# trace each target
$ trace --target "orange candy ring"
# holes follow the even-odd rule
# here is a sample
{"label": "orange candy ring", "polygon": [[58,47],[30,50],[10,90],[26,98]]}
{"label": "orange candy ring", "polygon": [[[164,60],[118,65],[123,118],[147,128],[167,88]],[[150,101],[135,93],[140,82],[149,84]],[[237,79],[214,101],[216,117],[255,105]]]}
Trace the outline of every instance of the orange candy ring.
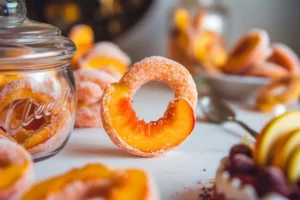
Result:
{"label": "orange candy ring", "polygon": [[281,66],[287,70],[292,74],[296,74],[299,73],[300,69],[300,64],[299,59],[295,52],[290,48],[287,46],[286,45],[277,43],[272,45],[272,53],[270,57],[269,56],[268,61],[276,64],[280,66]]}
{"label": "orange candy ring", "polygon": [[[275,106],[280,104],[287,105],[291,104],[296,102],[300,95],[300,77],[298,76],[288,76],[274,81],[270,84],[262,88],[259,92],[256,99],[256,105],[257,109],[263,112],[268,112],[272,111]],[[277,90],[282,90],[280,91]],[[280,92],[279,94],[277,93]]]}
{"label": "orange candy ring", "polygon": [[270,41],[269,37],[266,31],[262,30],[252,30],[239,40],[235,46],[230,50],[229,57],[223,68],[226,73],[241,74],[248,70],[251,65],[251,64],[256,63],[263,62],[267,55],[269,45]]}
{"label": "orange candy ring", "polygon": [[70,125],[70,112],[66,109],[64,109],[60,103],[55,103],[54,99],[46,94],[33,88],[30,80],[23,79],[23,80],[14,81],[4,87],[4,88],[0,93],[0,122],[6,131],[8,135],[14,139],[31,153],[35,153],[49,149],[61,142],[52,138],[54,135],[58,134],[65,137],[68,133],[62,133],[61,130]]}
{"label": "orange candy ring", "polygon": [[73,27],[69,34],[69,38],[74,42],[77,48],[77,52],[76,53],[72,58],[72,69],[78,69],[79,67],[79,61],[82,56],[89,50],[91,49],[94,44],[94,34],[92,29],[90,26],[82,24],[80,24]]}
{"label": "orange candy ring", "polygon": [[248,70],[246,75],[258,77],[265,77],[273,79],[281,78],[289,75],[289,72],[285,69],[278,65],[270,62],[265,62],[263,63],[259,63],[253,64],[249,70]]}
{"label": "orange candy ring", "polygon": [[[19,145],[3,137],[4,134],[1,134],[0,141],[0,171],[1,175],[0,188],[0,199],[7,200],[14,200],[19,199],[23,194],[31,185],[34,181],[33,168],[31,157],[27,151]],[[1,129],[0,132],[4,132]]]}
{"label": "orange candy ring", "polygon": [[157,200],[157,194],[148,176],[144,171],[136,169],[118,170],[112,170],[103,165],[97,164],[90,164],[80,168],[73,169],[66,173],[35,184],[23,197],[22,200],[30,200],[37,199],[42,200],[51,199],[53,200],[70,199],[74,200],[91,199],[116,200]]}
{"label": "orange candy ring", "polygon": [[[106,87],[103,96],[101,113],[104,127],[111,140],[118,146],[135,155],[146,157],[153,157],[162,155],[180,145],[191,133],[194,128],[195,120],[195,109],[197,101],[197,91],[193,79],[188,70],[178,63],[162,57],[149,57],[135,64],[122,78],[119,83],[112,84]],[[171,101],[163,117],[155,121],[147,123],[143,120],[139,119],[132,107],[132,96],[139,87],[152,80],[156,80],[164,82],[170,86],[175,92],[175,100]]]}

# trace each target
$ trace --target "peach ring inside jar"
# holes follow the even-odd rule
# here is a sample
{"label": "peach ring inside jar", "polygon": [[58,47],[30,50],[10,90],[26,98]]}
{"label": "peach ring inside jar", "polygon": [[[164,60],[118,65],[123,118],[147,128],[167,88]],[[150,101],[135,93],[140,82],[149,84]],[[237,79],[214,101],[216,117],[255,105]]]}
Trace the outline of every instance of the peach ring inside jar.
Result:
{"label": "peach ring inside jar", "polygon": [[[116,145],[135,155],[146,157],[151,157],[160,156],[180,145],[191,133],[194,128],[195,118],[195,114],[194,110],[196,106],[197,98],[197,92],[195,84],[188,70],[180,64],[165,58],[159,57],[149,57],[135,64],[122,78],[119,83],[108,85],[105,90],[102,99],[102,105],[101,109],[103,125],[107,133]],[[164,116],[157,120],[148,123],[143,120],[139,119],[132,107],[132,96],[139,87],[152,80],[156,80],[164,82],[170,86],[175,91],[175,99],[170,102]]]}
{"label": "peach ring inside jar", "polygon": [[48,199],[57,200],[68,199],[73,200],[92,199],[115,200],[158,200],[156,192],[148,176],[144,171],[136,169],[116,170],[112,170],[101,164],[89,164],[81,168],[73,169],[64,174],[40,182],[36,184],[30,189],[26,193],[22,198],[22,200],[31,200],[35,199],[44,200]]}
{"label": "peach ring inside jar", "polygon": [[0,199],[11,200],[21,199],[20,198],[26,190],[30,187],[34,180],[33,171],[33,167],[31,157],[27,151],[22,147],[14,142],[11,141],[2,136],[6,134],[0,129],[1,134],[0,141],[0,172],[1,176],[0,187]]}
{"label": "peach ring inside jar", "polygon": [[263,112],[271,112],[275,106],[280,104],[287,105],[291,104],[296,102],[300,95],[300,77],[298,76],[286,76],[288,77],[281,78],[274,81],[270,84],[262,88],[259,92],[256,99],[256,105],[257,109]]}
{"label": "peach ring inside jar", "polygon": [[65,128],[69,122],[71,117],[66,105],[66,94],[58,101],[54,99],[46,93],[34,89],[34,85],[28,80],[24,79],[22,80],[14,81],[4,87],[0,94],[0,122],[6,131],[8,135],[14,139],[31,153],[37,153],[48,150],[54,149],[67,135]]}

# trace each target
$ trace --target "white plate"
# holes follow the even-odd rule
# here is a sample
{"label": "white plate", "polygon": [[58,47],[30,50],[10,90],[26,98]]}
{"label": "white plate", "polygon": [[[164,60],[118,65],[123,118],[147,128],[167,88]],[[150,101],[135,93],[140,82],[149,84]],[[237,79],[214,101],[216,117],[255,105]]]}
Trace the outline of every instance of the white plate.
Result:
{"label": "white plate", "polygon": [[213,75],[202,72],[200,76],[201,77],[203,78],[210,87],[211,90],[217,95],[221,97],[229,100],[248,101],[252,99],[260,88],[270,82],[270,79],[266,78],[256,77],[245,76],[229,75]]}

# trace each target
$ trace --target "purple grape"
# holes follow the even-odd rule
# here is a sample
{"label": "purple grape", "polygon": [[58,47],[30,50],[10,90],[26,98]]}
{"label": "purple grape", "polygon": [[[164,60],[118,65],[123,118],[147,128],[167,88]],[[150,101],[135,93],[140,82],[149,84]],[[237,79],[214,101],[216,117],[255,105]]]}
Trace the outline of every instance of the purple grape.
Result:
{"label": "purple grape", "polygon": [[288,198],[292,200],[299,200],[300,198],[300,193],[299,189],[297,189],[293,190],[289,195]]}
{"label": "purple grape", "polygon": [[265,195],[269,193],[278,193],[285,196],[288,196],[289,192],[289,189],[284,175],[282,171],[279,169],[275,167],[269,167],[265,169],[264,169],[258,177],[257,184],[257,191],[259,195],[259,196],[263,197]]}
{"label": "purple grape", "polygon": [[230,162],[228,169],[230,170],[228,170],[232,175],[237,174],[241,174],[251,175],[255,175],[257,172],[258,171],[254,161],[253,160],[253,159],[243,154],[237,154],[235,155],[234,155]]}
{"label": "purple grape", "polygon": [[244,144],[238,144],[236,145],[231,148],[229,156],[231,160],[234,156],[234,155],[238,154],[242,154],[247,156],[251,158],[252,158],[252,151],[249,146],[248,146]]}

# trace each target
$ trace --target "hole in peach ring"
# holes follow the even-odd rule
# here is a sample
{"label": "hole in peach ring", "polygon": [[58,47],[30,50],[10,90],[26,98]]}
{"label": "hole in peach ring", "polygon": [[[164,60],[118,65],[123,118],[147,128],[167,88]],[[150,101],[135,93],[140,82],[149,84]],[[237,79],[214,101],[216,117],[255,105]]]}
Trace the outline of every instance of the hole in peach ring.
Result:
{"label": "hole in peach ring", "polygon": [[162,82],[158,81],[152,81],[146,84],[145,84],[134,94],[133,99],[133,108],[139,118],[139,119],[143,119],[147,122],[153,121],[158,119],[162,117],[168,106],[169,102],[173,100],[174,98],[174,93],[172,89],[166,84]]}

